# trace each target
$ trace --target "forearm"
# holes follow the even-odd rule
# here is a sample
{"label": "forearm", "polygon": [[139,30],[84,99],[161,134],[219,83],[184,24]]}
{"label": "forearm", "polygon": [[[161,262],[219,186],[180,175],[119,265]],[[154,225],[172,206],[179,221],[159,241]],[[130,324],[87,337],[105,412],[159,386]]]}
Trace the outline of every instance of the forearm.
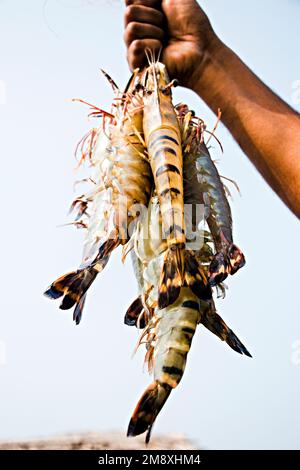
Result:
{"label": "forearm", "polygon": [[193,88],[216,114],[219,107],[222,112],[222,120],[246,154],[270,185],[297,216],[300,217],[300,119],[299,115],[266,86],[258,78],[234,53],[216,37],[205,55],[202,62],[193,79]]}

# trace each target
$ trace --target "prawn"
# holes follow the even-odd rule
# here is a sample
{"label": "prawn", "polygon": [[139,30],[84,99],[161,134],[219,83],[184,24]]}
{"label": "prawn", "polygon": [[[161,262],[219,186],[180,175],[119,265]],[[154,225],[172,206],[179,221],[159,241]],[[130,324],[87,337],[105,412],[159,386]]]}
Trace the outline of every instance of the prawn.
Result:
{"label": "prawn", "polygon": [[187,190],[192,193],[196,203],[204,204],[205,208],[205,215],[213,240],[216,252],[210,264],[209,273],[209,282],[211,286],[215,286],[224,281],[229,274],[233,275],[242,267],[245,265],[245,258],[241,250],[233,243],[232,222],[231,210],[221,178],[205,144],[203,137],[204,127],[201,121],[195,122],[194,115],[185,105],[181,105],[177,110],[184,138],[184,142],[183,149],[185,161],[185,173],[184,177],[188,179]]}
{"label": "prawn", "polygon": [[[142,124],[143,114],[142,100],[139,96],[139,74],[137,69],[133,74],[124,92],[120,91],[114,82],[109,78],[116,95],[112,108],[112,113],[107,113],[109,121],[108,126],[101,126],[96,133],[92,131],[91,136],[92,142],[85,138],[85,144],[90,148],[83,152],[91,156],[91,162],[94,173],[92,179],[94,186],[92,192],[85,197],[77,198],[74,206],[78,205],[80,214],[87,212],[88,207],[91,208],[89,216],[87,237],[84,246],[82,262],[78,269],[59,278],[46,290],[45,295],[52,299],[63,298],[60,308],[64,310],[69,309],[75,306],[73,318],[76,323],[80,322],[87,291],[98,275],[105,267],[113,250],[118,246],[127,244],[135,228],[132,224],[140,217],[139,209],[148,205],[153,185],[151,169],[145,153]],[[102,110],[95,108],[91,115],[103,114]]]}
{"label": "prawn", "polygon": [[158,307],[164,308],[173,303],[178,297],[182,286],[187,283],[195,293],[205,298],[211,294],[207,288],[207,281],[200,266],[195,265],[192,261],[192,253],[186,249],[186,242],[183,191],[183,164],[181,134],[177,116],[172,101],[171,89],[177,83],[173,79],[170,83],[165,65],[159,62],[152,61],[144,73],[143,81],[144,89],[144,116],[143,123],[145,139],[154,180],[155,188],[158,196],[162,217],[162,231],[167,243],[159,284]]}

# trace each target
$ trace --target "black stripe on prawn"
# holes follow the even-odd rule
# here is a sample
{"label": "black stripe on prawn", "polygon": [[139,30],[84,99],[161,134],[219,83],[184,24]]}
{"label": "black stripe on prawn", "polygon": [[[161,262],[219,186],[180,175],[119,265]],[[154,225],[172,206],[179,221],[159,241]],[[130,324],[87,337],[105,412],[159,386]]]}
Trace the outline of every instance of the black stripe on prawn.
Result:
{"label": "black stripe on prawn", "polygon": [[[154,195],[151,199],[148,210],[148,215],[139,224],[135,237],[135,242],[133,256],[134,268],[139,288],[139,296],[130,306],[125,316],[125,323],[129,325],[135,325],[140,328],[144,328],[137,345],[145,344],[147,350],[145,359],[149,372],[153,372],[154,380],[145,391],[135,408],[128,427],[128,436],[135,436],[146,432],[146,442],[149,442],[152,428],[155,421],[171,392],[179,383],[183,375],[189,350],[198,324],[202,324],[219,338],[224,341],[236,352],[249,356],[251,355],[242,343],[217,313],[212,299],[205,301],[196,296],[188,286],[183,286],[176,301],[162,310],[158,308],[158,284],[160,273],[164,260],[164,253],[167,248],[167,242],[161,236],[162,219],[158,197]],[[209,233],[203,233],[204,243],[198,252],[193,254],[197,261],[201,260],[203,269],[208,270],[213,253],[209,245],[211,241]],[[145,237],[144,232],[149,236]]]}
{"label": "black stripe on prawn", "polygon": [[80,323],[87,290],[107,264],[111,253],[117,246],[127,244],[135,228],[134,223],[140,216],[139,208],[147,207],[153,184],[152,175],[143,139],[143,105],[139,93],[140,76],[137,69],[131,77],[125,91],[121,92],[113,81],[109,78],[115,93],[111,113],[104,113],[100,108],[91,107],[91,116],[102,116],[106,125],[101,124],[96,133],[92,132],[81,142],[82,150],[87,153],[93,172],[92,179],[93,183],[92,196],[85,198],[79,197],[79,211],[87,212],[88,207],[89,218],[82,262],[78,269],[65,275],[54,281],[44,294],[52,299],[63,298],[59,308],[65,310],[75,306],[73,317],[76,323]]}
{"label": "black stripe on prawn", "polygon": [[[221,178],[204,141],[204,132],[207,132],[204,124],[202,120],[195,117],[194,113],[188,109],[187,105],[178,105],[177,111],[181,129],[183,142],[184,164],[185,171],[184,178],[188,180],[187,191],[192,192],[194,200],[200,204],[204,204],[205,208],[205,215],[213,240],[216,252],[209,269],[209,281],[211,286],[215,286],[224,281],[229,274],[233,275],[242,267],[245,265],[245,258],[242,252],[233,242],[232,221],[232,217],[231,210],[226,193],[226,188],[222,182]],[[210,134],[215,137],[214,132]]]}
{"label": "black stripe on prawn", "polygon": [[176,84],[174,80],[170,82],[165,65],[149,58],[149,66],[145,69],[143,77],[143,92],[144,114],[143,123],[145,140],[151,167],[154,178],[155,189],[158,197],[162,216],[162,231],[167,244],[164,261],[159,282],[159,292],[158,303],[160,308],[164,308],[174,302],[179,295],[181,287],[186,283],[199,291],[198,287],[201,283],[204,299],[207,292],[208,281],[204,276],[200,266],[195,266],[191,256],[190,250],[186,250],[186,234],[183,193],[183,167],[181,133],[176,113],[172,101],[172,87]]}

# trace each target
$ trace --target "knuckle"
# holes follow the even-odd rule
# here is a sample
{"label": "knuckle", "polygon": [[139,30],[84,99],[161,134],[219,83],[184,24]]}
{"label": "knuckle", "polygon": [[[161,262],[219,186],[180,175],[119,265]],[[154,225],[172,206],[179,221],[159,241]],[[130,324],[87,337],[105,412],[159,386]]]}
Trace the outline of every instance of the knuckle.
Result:
{"label": "knuckle", "polygon": [[130,22],[127,27],[127,33],[129,37],[129,38],[134,39],[137,34],[139,30],[139,23],[138,23],[134,21],[132,22]]}
{"label": "knuckle", "polygon": [[125,15],[125,21],[127,24],[138,19],[139,13],[138,15],[138,10],[134,4],[133,4],[126,6]]}
{"label": "knuckle", "polygon": [[[127,58],[127,59],[130,69],[133,70],[136,68],[141,66],[142,59],[142,55],[141,53],[137,53],[134,51],[133,51],[131,47],[128,49]],[[141,50],[140,48],[139,50]]]}
{"label": "knuckle", "polygon": [[139,39],[135,39],[132,43],[130,47],[130,51],[133,56],[135,56],[140,55],[144,48],[145,48],[144,43],[144,41]]}
{"label": "knuckle", "polygon": [[125,30],[124,36],[124,40],[127,45],[131,44],[136,38],[138,33],[138,23],[132,22],[130,22],[127,26]]}

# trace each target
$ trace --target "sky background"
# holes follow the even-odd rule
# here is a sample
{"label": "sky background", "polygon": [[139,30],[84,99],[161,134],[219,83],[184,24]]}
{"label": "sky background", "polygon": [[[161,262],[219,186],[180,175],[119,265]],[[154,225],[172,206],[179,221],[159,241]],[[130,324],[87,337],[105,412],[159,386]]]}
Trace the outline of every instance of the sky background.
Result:
{"label": "sky background", "polygon": [[[27,0],[0,0],[0,77],[1,235],[0,382],[0,439],[37,437],[73,431],[119,430],[125,433],[133,409],[143,390],[152,379],[142,372],[143,351],[130,358],[139,334],[123,324],[123,317],[127,307],[137,294],[129,258],[123,267],[118,250],[90,290],[83,320],[78,328],[72,321],[72,313],[59,311],[57,304],[44,298],[42,293],[53,279],[79,264],[84,233],[71,227],[56,228],[67,221],[67,210],[74,195],[72,186],[75,179],[73,151],[78,139],[94,124],[86,119],[86,107],[70,102],[70,98],[81,97],[108,109],[112,98],[111,90],[99,72],[102,66],[123,87],[129,75],[123,42],[123,2],[116,0]],[[217,146],[212,156],[220,161],[220,173],[236,180],[241,188],[242,198],[233,190],[234,239],[247,256],[247,266],[228,281],[229,291],[225,300],[218,301],[218,311],[253,354],[253,360],[238,355],[201,327],[197,331],[189,357],[185,376],[166,404],[155,426],[154,433],[180,432],[194,440],[203,449],[300,449],[300,402],[299,223],[267,185],[244,155],[225,128],[220,124],[218,134],[226,151],[222,157]],[[203,0],[201,4],[209,16],[218,35],[278,94],[300,111],[299,23],[300,17],[300,2],[293,0],[255,0],[248,2],[233,0]],[[212,128],[216,119],[201,100],[189,90],[176,89],[175,101],[186,101]]]}

